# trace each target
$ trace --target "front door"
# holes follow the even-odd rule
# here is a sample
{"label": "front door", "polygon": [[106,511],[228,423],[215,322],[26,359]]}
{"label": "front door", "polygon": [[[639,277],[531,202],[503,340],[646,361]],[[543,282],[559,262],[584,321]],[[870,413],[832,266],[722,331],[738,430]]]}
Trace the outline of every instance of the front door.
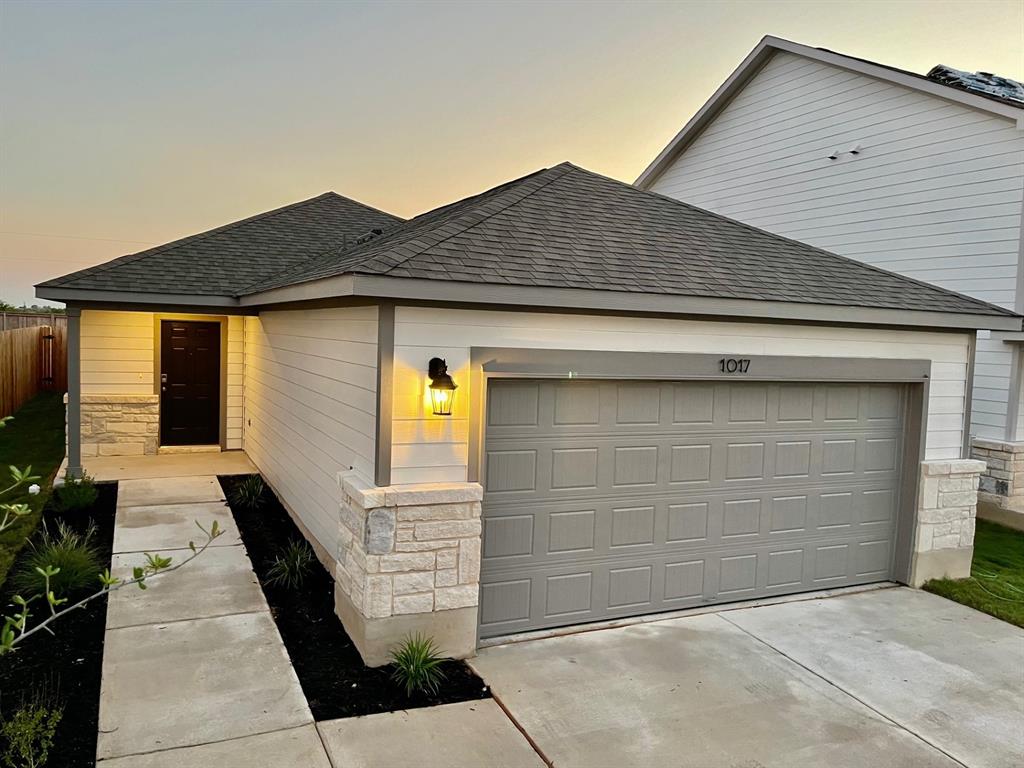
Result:
{"label": "front door", "polygon": [[220,401],[220,322],[207,322],[164,320],[161,324],[161,394],[160,407],[161,445],[207,445],[219,443]]}

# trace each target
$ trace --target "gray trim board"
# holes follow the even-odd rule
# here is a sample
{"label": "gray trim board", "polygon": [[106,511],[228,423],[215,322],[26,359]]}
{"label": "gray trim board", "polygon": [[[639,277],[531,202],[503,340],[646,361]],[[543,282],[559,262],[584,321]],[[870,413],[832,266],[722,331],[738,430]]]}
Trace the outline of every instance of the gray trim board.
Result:
{"label": "gray trim board", "polygon": [[969,337],[967,377],[965,391],[963,425],[963,445],[961,455],[962,459],[971,457],[973,395],[976,359],[977,341],[977,333]]}
{"label": "gray trim board", "polygon": [[399,302],[460,302],[465,304],[543,307],[558,309],[616,310],[638,315],[658,314],[737,317],[769,321],[776,320],[884,326],[1022,331],[1022,319],[1016,316],[983,315],[768,301],[752,299],[733,299],[562,288],[519,286],[362,275],[344,275],[276,289],[241,298],[242,307],[264,306],[275,303],[316,300],[346,295],[393,299]]}
{"label": "gray trim board", "polygon": [[226,296],[202,296],[194,294],[177,294],[100,290],[63,288],[59,287],[36,287],[36,297],[51,300],[78,304],[91,302],[107,304],[112,303],[148,306],[159,305],[168,305],[192,308],[218,308],[221,312],[227,308],[240,306],[237,298]]}
{"label": "gray trim board", "polygon": [[69,477],[81,477],[83,471],[81,456],[81,310],[76,307],[68,307],[66,311],[67,321],[67,369],[68,398],[67,407],[67,472]]}
{"label": "gray trim board", "polygon": [[377,360],[376,424],[375,441],[375,485],[383,487],[391,485],[392,445],[393,382],[395,321],[395,305],[391,303],[382,303],[378,309]]}
{"label": "gray trim board", "polygon": [[916,386],[908,386],[903,461],[899,494],[899,506],[896,521],[897,528],[894,546],[893,577],[904,584],[911,584],[915,533],[917,529],[920,466],[925,456],[926,446],[930,379],[925,379]]}
{"label": "gray trim board", "polygon": [[1019,415],[1020,402],[1020,395],[1024,382],[1024,351],[1018,343],[1010,345],[1011,353],[1011,369],[1007,394],[1007,402],[1006,421],[1004,434],[1007,441],[1013,442],[1017,440],[1016,428]]}

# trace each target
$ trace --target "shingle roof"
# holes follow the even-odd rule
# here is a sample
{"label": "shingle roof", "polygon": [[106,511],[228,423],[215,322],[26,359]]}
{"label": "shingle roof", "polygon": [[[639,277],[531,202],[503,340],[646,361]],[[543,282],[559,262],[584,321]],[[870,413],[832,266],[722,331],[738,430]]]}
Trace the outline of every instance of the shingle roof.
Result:
{"label": "shingle roof", "polygon": [[403,220],[332,192],[328,193],[286,206],[44,282],[41,287],[77,288],[95,290],[228,296],[236,295],[255,283],[354,239],[376,228],[387,229]]}
{"label": "shingle roof", "polygon": [[436,280],[726,298],[993,315],[1013,315],[1007,310],[864,264],[587,171],[566,162],[445,207],[421,215],[368,242],[313,259],[249,287],[244,294],[350,273]]}

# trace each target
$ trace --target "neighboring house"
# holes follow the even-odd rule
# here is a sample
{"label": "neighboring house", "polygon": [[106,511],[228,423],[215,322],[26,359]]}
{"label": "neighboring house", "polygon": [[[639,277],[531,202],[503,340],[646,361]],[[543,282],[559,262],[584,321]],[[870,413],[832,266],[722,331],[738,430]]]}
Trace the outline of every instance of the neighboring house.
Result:
{"label": "neighboring house", "polygon": [[[1024,230],[1021,211],[1024,192],[1024,84],[985,73],[970,74],[939,65],[925,76],[767,36],[638,178],[636,185],[821,248],[1012,309],[1024,311]],[[982,331],[978,336],[971,413],[974,455],[990,463],[981,487],[987,500],[1024,512],[1024,371],[1021,334]]]}
{"label": "neighboring house", "polygon": [[331,194],[41,284],[38,296],[67,303],[70,335],[69,468],[74,474],[98,456],[176,450],[196,444],[245,449],[336,576],[337,612],[368,663],[382,664],[393,644],[411,630],[429,633],[451,654],[468,656],[482,638],[764,596],[890,580],[918,584],[933,576],[966,576],[970,568],[979,462],[962,460],[970,362],[977,329],[1020,334],[1022,318],[1011,311],[885,272],[563,163],[404,222]]}

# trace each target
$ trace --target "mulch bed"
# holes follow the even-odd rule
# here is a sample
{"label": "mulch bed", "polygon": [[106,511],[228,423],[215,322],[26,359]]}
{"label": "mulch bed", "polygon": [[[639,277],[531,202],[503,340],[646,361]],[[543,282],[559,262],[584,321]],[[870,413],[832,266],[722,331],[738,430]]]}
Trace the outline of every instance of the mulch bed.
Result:
{"label": "mulch bed", "polygon": [[[52,623],[53,635],[43,632],[26,639],[14,653],[0,657],[0,714],[8,718],[20,706],[23,695],[30,695],[35,690],[45,690],[64,709],[46,768],[95,766],[101,674],[107,598],[103,597]],[[111,557],[117,489],[113,482],[96,485],[99,492],[97,501],[90,510],[61,514],[46,506],[42,519],[53,527],[60,519],[83,533],[90,519],[97,525],[95,542],[100,550],[102,562],[109,566]],[[4,614],[9,615],[13,607],[10,590],[6,587],[0,594]],[[32,605],[38,615],[47,608],[37,600]],[[11,571],[16,571],[27,551],[23,550]]]}
{"label": "mulch bed", "polygon": [[[462,661],[449,661],[444,664],[446,679],[436,696],[417,694],[410,698],[398,684],[391,680],[389,667],[371,668],[364,665],[357,650],[334,612],[334,581],[317,560],[303,587],[295,590],[265,584],[268,570],[282,547],[292,540],[302,540],[303,536],[268,487],[267,503],[256,513],[231,506],[241,536],[315,719],[318,721],[489,698],[490,694],[483,681]],[[229,499],[232,488],[245,476],[221,476],[220,482]]]}

